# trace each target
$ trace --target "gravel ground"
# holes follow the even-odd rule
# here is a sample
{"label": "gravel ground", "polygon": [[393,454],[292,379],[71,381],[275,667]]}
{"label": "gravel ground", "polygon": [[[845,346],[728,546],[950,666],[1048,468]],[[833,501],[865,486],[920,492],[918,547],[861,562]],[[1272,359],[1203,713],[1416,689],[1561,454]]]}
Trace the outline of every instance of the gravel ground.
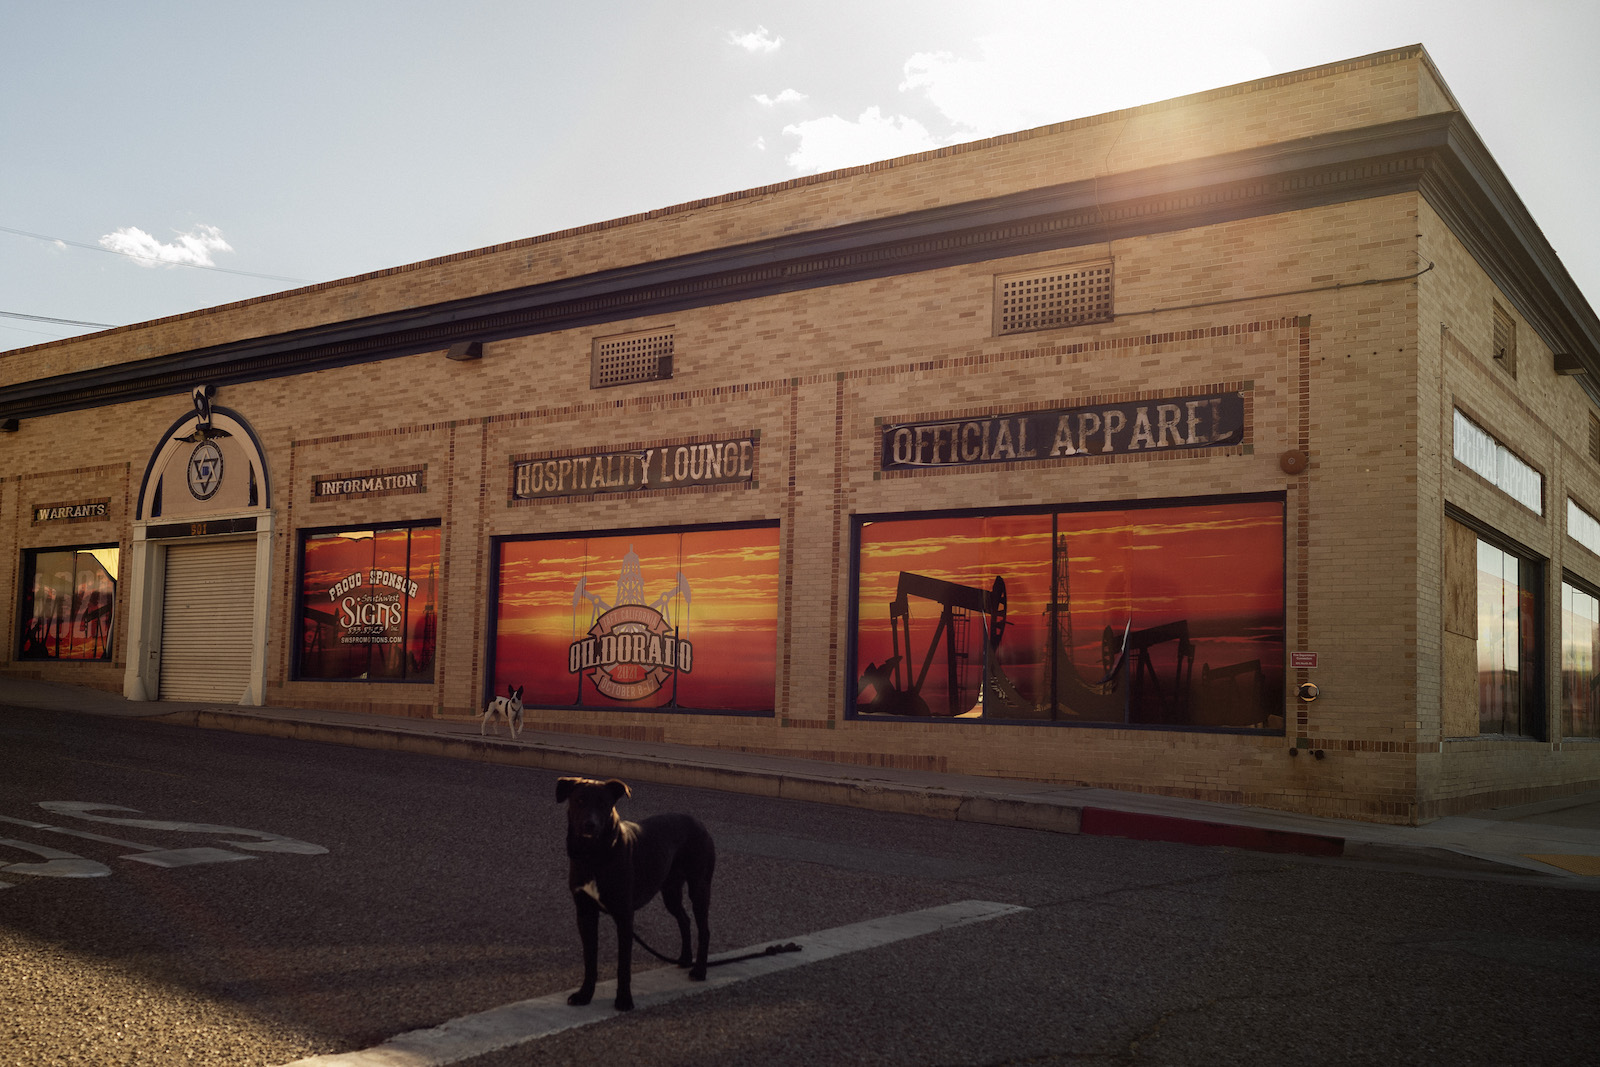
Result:
{"label": "gravel ground", "polygon": [[[18,1067],[105,1067],[128,1064],[227,1064],[239,1067],[271,1067],[307,1054],[334,1051],[336,1047],[321,1035],[250,1014],[179,985],[151,981],[147,960],[132,966],[116,959],[101,959],[0,928],[0,1016],[0,1064]],[[79,1011],[64,1014],[56,1006],[63,1002],[81,1006]]]}

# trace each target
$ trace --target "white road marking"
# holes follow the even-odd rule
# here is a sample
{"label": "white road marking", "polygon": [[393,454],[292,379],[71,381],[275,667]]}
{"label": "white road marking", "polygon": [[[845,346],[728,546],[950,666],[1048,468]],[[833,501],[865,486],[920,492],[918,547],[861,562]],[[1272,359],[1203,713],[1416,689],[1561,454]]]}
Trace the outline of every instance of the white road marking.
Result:
{"label": "white road marking", "polygon": [[321,846],[276,834],[230,826],[154,819],[115,817],[93,813],[101,811],[114,811],[138,813],[137,809],[104,803],[67,801],[40,801],[37,806],[51,812],[93,822],[157,830],[220,835],[235,837],[240,835],[257,839],[252,841],[224,840],[224,844],[251,851],[313,855],[325,854],[328,850]]}
{"label": "white road marking", "polygon": [[119,857],[155,866],[169,868],[199,864],[255,859],[255,856],[214,848],[167,849],[85,831],[28,821],[0,815],[0,821],[39,830],[137,850],[138,853]]}
{"label": "white road marking", "polygon": [[208,847],[193,847],[182,849],[157,850],[136,854],[125,855],[120,858],[163,868],[172,868],[202,864],[254,860],[259,857]]}
{"label": "white road marking", "polygon": [[[84,878],[108,877],[113,872],[104,865],[72,853],[11,839],[0,838],[0,845],[32,853],[47,861],[43,863],[18,863],[0,864],[0,871],[43,877]],[[10,887],[11,883],[2,883],[0,887]]]}
{"label": "white road marking", "polygon": [[[284,1067],[439,1067],[521,1044],[562,1031],[618,1017],[611,1004],[615,994],[615,980],[598,984],[591,1005],[575,1008],[566,1004],[567,991],[511,1004],[449,1021],[435,1028],[407,1032],[367,1050],[318,1056],[295,1061]],[[637,1011],[710,990],[857,951],[1028,910],[1021,906],[981,901],[965,901],[915,912],[888,916],[795,938],[802,951],[761,957],[711,969],[706,982],[690,982],[676,966],[635,973],[632,986]],[[762,951],[765,945],[721,954],[734,955]]]}
{"label": "white road marking", "polygon": [[[319,855],[329,851],[322,846],[276,834],[224,825],[108,816],[95,812],[112,811],[138,813],[136,809],[96,802],[42,801],[37,805],[46,810],[87,821],[165,831],[227,835],[224,843],[255,852]],[[82,830],[0,815],[0,823],[137,850],[119,858],[163,868],[169,868],[255,859],[259,857],[216,847],[166,848]],[[110,868],[72,853],[1,837],[0,846],[28,851],[48,861],[43,863],[0,863],[0,871],[35,876],[81,878],[110,876]],[[0,880],[0,890],[15,887],[15,883]],[[242,835],[256,840],[231,840]]]}

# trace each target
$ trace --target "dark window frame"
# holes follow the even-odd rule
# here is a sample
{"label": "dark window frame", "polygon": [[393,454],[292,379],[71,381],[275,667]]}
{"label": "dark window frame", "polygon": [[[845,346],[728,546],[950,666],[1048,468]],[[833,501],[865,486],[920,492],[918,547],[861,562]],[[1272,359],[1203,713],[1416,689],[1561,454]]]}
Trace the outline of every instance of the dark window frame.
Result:
{"label": "dark window frame", "polygon": [[1558,715],[1562,740],[1600,740],[1600,639],[1591,638],[1591,655],[1593,659],[1584,715],[1592,721],[1587,732],[1572,733],[1573,717],[1568,688],[1568,676],[1566,656],[1567,636],[1567,589],[1586,596],[1600,604],[1600,587],[1565,570],[1562,575],[1561,632],[1561,654],[1559,667],[1560,685]]}
{"label": "dark window frame", "polygon": [[[305,662],[306,654],[304,632],[308,608],[305,585],[307,544],[314,538],[338,535],[353,532],[371,532],[375,534],[397,530],[435,529],[440,531],[439,557],[441,566],[445,555],[444,542],[441,520],[435,518],[409,521],[389,521],[378,523],[349,523],[301,528],[296,537],[294,611],[292,625],[291,681],[339,683],[405,685],[432,685],[436,682],[438,668],[437,651],[439,636],[436,630],[429,639],[432,643],[426,675],[394,677],[330,677],[306,673]],[[402,642],[402,660],[408,659],[412,651],[408,642]],[[408,538],[407,578],[417,580],[410,573],[410,547]],[[434,623],[437,628],[439,614],[435,612]],[[436,577],[436,583],[442,583],[442,578]]]}
{"label": "dark window frame", "polygon": [[[103,652],[96,656],[63,656],[30,650],[46,639],[34,627],[38,561],[41,556],[69,553],[73,554],[73,572],[76,576],[80,571],[76,556],[111,549],[118,551],[117,571],[122,569],[123,546],[117,542],[35,547],[23,550],[19,576],[16,653],[19,661],[36,662],[104,663],[113,661],[117,636],[116,629],[117,592],[121,582],[118,574],[109,575],[111,586],[108,604],[90,609],[95,617],[104,619]],[[74,578],[71,605],[66,615],[56,614],[54,619],[78,619],[80,612],[77,602],[77,582]],[[52,639],[59,650],[60,644],[60,630],[58,626]]]}
{"label": "dark window frame", "polygon": [[[1518,611],[1518,705],[1516,730],[1484,730],[1484,697],[1480,678],[1479,702],[1480,739],[1494,739],[1547,741],[1550,735],[1552,688],[1549,682],[1547,661],[1551,638],[1547,607],[1550,560],[1456,506],[1446,505],[1446,515],[1472,531],[1480,541],[1517,561]],[[1475,550],[1474,563],[1474,584],[1478,583]],[[1481,645],[1485,638],[1480,626],[1477,642]]]}
{"label": "dark window frame", "polygon": [[[848,689],[844,696],[845,719],[866,722],[973,723],[1078,729],[1105,729],[1273,736],[1287,736],[1289,559],[1288,552],[1289,527],[1286,492],[1270,492],[1151,499],[885,513],[859,514],[851,517],[847,632],[845,636]],[[1283,509],[1281,533],[1282,588],[1280,612],[1284,648],[1283,679],[1276,700],[1264,699],[1283,720],[1281,727],[1231,726],[1123,721],[1104,721],[990,717],[975,719],[938,715],[925,716],[861,712],[856,691],[863,672],[858,659],[858,632],[860,620],[861,530],[871,523],[946,518],[978,518],[1034,515],[1042,516],[1237,504],[1275,502]],[[1125,648],[1119,669],[1125,677],[1135,668]],[[1050,649],[1052,677],[1059,677],[1055,649]],[[989,683],[986,670],[979,687],[986,690]],[[1052,577],[1052,608],[1058,597]],[[1052,540],[1056,535],[1055,521],[1052,517]]]}
{"label": "dark window frame", "polygon": [[[725,522],[672,524],[591,530],[565,530],[491,536],[489,543],[488,587],[484,597],[488,602],[482,693],[485,700],[498,695],[495,680],[499,669],[497,639],[500,616],[500,599],[503,547],[508,544],[576,539],[603,539],[696,533],[701,532],[764,529],[772,529],[782,553],[783,524],[775,518]],[[530,695],[525,701],[528,705],[563,710],[651,715],[688,715],[739,718],[774,718],[777,714],[779,676],[782,668],[775,663],[772,707],[754,710],[719,708],[692,708],[668,705],[620,708],[610,705],[585,703],[573,704],[540,704]],[[785,600],[780,569],[778,599],[774,606],[775,621],[781,633],[782,609]]]}

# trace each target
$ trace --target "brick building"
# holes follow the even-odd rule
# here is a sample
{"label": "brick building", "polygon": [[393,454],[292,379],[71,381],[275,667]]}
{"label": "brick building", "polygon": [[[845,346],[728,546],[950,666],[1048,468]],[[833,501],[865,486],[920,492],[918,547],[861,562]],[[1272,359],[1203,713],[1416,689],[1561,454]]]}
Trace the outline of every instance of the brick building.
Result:
{"label": "brick building", "polygon": [[1600,325],[1420,48],[1413,47],[3,354],[0,380],[0,583],[9,602],[2,672],[159,697],[464,719],[509,685],[524,686],[531,727],[1174,794],[1385,821],[1413,822],[1480,804],[1541,798],[1600,784],[1600,721],[1594,694],[1600,576]]}

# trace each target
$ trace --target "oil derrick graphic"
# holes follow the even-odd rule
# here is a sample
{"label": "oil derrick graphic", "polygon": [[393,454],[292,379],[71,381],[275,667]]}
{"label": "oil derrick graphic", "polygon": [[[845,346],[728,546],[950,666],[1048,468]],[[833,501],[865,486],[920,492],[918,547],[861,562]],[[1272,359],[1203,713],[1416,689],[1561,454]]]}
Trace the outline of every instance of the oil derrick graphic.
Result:
{"label": "oil derrick graphic", "polygon": [[644,587],[640,559],[631,544],[623,558],[617,585],[615,605],[644,604]]}

